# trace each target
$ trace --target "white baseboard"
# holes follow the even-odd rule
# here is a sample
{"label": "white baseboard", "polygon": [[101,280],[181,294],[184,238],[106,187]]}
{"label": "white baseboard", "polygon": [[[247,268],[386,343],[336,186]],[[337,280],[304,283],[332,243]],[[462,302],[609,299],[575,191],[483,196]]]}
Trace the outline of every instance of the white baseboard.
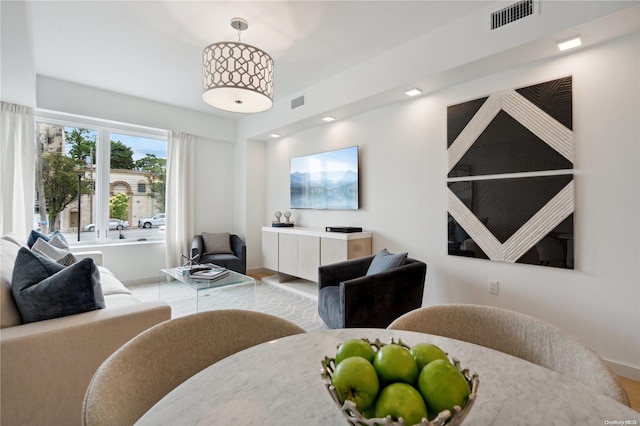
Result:
{"label": "white baseboard", "polygon": [[605,359],[605,361],[611,368],[615,373],[623,377],[636,381],[640,381],[640,367],[634,366],[629,365]]}

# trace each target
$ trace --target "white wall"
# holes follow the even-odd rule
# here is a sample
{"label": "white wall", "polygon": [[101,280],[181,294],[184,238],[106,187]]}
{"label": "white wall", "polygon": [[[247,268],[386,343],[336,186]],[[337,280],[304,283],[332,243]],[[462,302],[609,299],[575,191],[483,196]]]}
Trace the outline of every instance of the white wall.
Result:
{"label": "white wall", "polygon": [[32,107],[36,107],[35,70],[35,62],[33,50],[33,42],[31,32],[31,19],[26,2],[10,2],[2,1],[0,5],[0,27],[1,31],[0,44],[1,58],[0,63],[0,99],[5,102]]}
{"label": "white wall", "polygon": [[160,269],[165,268],[165,245],[163,241],[154,242],[149,242],[141,243],[137,242],[103,245],[98,247],[92,246],[73,248],[74,252],[98,250],[104,254],[104,266],[110,270],[114,275],[126,285],[136,285],[144,283],[155,282],[159,279]]}
{"label": "white wall", "polygon": [[[477,303],[510,308],[539,317],[568,330],[609,360],[621,374],[640,380],[640,226],[640,193],[639,66],[640,36],[636,34],[558,58],[506,71],[441,91],[433,95],[382,108],[266,144],[266,198],[262,223],[254,223],[253,228],[270,223],[274,210],[286,210],[289,205],[289,158],[296,156],[358,144],[361,152],[361,209],[357,211],[327,211],[293,210],[293,220],[301,226],[349,225],[360,226],[374,233],[373,243],[375,252],[385,247],[392,251],[407,250],[411,256],[426,261],[428,267],[424,304],[454,303]],[[573,75],[576,194],[575,232],[576,269],[572,271],[552,268],[455,257],[446,255],[446,107],[502,90],[546,81],[565,75]],[[500,281],[500,295],[488,295],[486,282],[491,279]],[[252,250],[248,266],[257,266],[261,261]],[[249,188],[248,200],[259,190]],[[255,167],[262,168],[264,160],[258,160]]]}
{"label": "white wall", "polygon": [[556,42],[582,33],[585,44],[591,45],[636,31],[640,28],[640,7],[637,2],[600,0],[574,1],[544,1],[540,13],[493,31],[486,30],[488,12],[497,10],[500,2],[475,11],[422,36],[403,44],[305,88],[305,106],[291,111],[289,98],[277,100],[271,109],[259,114],[251,114],[240,120],[240,137],[245,131],[249,137],[265,140],[272,132],[289,135],[317,125],[325,114],[343,117],[377,108],[406,99],[404,91],[415,86],[428,93],[498,72],[509,67],[516,67],[558,54]]}
{"label": "white wall", "polygon": [[235,142],[237,131],[236,121],[217,116],[144,99],[38,75],[36,80],[37,88],[37,108],[130,124],[187,133],[200,137],[229,142]]}
{"label": "white wall", "polygon": [[256,141],[248,141],[246,152],[247,174],[245,179],[236,183],[243,185],[241,195],[244,199],[245,203],[245,223],[255,224],[245,228],[245,234],[247,246],[247,265],[248,269],[262,267],[261,253],[261,227],[256,225],[270,222],[264,222],[263,217],[266,201],[269,197],[268,190],[269,186],[267,168],[267,162],[269,157],[267,154],[267,145],[262,142]]}
{"label": "white wall", "polygon": [[197,138],[195,146],[195,160],[194,169],[195,173],[194,200],[193,208],[195,213],[194,223],[196,233],[207,232],[233,232],[235,191],[234,186],[235,179],[234,166],[235,144],[201,138]]}

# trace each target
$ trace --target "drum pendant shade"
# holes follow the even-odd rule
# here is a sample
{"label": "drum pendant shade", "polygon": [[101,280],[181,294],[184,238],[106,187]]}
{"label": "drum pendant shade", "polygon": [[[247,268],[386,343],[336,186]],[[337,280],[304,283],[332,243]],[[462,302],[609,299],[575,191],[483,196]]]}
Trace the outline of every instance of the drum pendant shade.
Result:
{"label": "drum pendant shade", "polygon": [[[206,47],[203,52],[203,98],[206,103],[216,108],[227,111],[242,113],[252,113],[265,111],[271,108],[273,104],[273,60],[269,54],[254,46],[243,43],[239,42],[221,42],[212,44]],[[241,31],[247,28],[246,22],[242,21],[238,23],[239,18],[233,18],[232,27]]]}

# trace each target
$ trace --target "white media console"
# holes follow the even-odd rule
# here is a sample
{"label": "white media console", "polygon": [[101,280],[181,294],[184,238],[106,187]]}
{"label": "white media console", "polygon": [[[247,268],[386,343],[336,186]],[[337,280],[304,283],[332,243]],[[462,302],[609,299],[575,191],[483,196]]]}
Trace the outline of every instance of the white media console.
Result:
{"label": "white media console", "polygon": [[310,281],[318,282],[318,266],[370,255],[372,250],[372,234],[368,232],[354,232],[350,233],[328,232],[320,228],[294,227],[270,227],[264,226],[262,230],[262,252],[265,268],[289,275],[302,278]]}

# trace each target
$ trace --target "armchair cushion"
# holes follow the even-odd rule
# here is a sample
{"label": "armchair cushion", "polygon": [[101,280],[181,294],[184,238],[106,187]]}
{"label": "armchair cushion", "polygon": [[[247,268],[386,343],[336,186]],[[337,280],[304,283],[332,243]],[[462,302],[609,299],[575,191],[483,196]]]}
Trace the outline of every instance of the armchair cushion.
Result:
{"label": "armchair cushion", "polygon": [[212,254],[234,254],[231,248],[230,239],[230,233],[211,233],[203,232],[202,237],[204,245],[204,251],[203,255]]}
{"label": "armchair cushion", "polygon": [[408,253],[393,254],[388,252],[386,248],[375,255],[367,271],[366,275],[371,275],[390,270],[402,265],[407,257]]}
{"label": "armchair cushion", "polygon": [[342,286],[338,285],[339,286],[329,286],[319,290],[318,307],[319,312],[323,312],[320,315],[323,320],[329,328],[345,328],[344,303],[341,302]]}
{"label": "armchair cushion", "polygon": [[32,322],[86,312],[106,307],[101,287],[97,266],[88,258],[66,268],[52,260],[37,254],[25,248],[21,248],[16,259],[11,287],[14,299],[24,323]]}

